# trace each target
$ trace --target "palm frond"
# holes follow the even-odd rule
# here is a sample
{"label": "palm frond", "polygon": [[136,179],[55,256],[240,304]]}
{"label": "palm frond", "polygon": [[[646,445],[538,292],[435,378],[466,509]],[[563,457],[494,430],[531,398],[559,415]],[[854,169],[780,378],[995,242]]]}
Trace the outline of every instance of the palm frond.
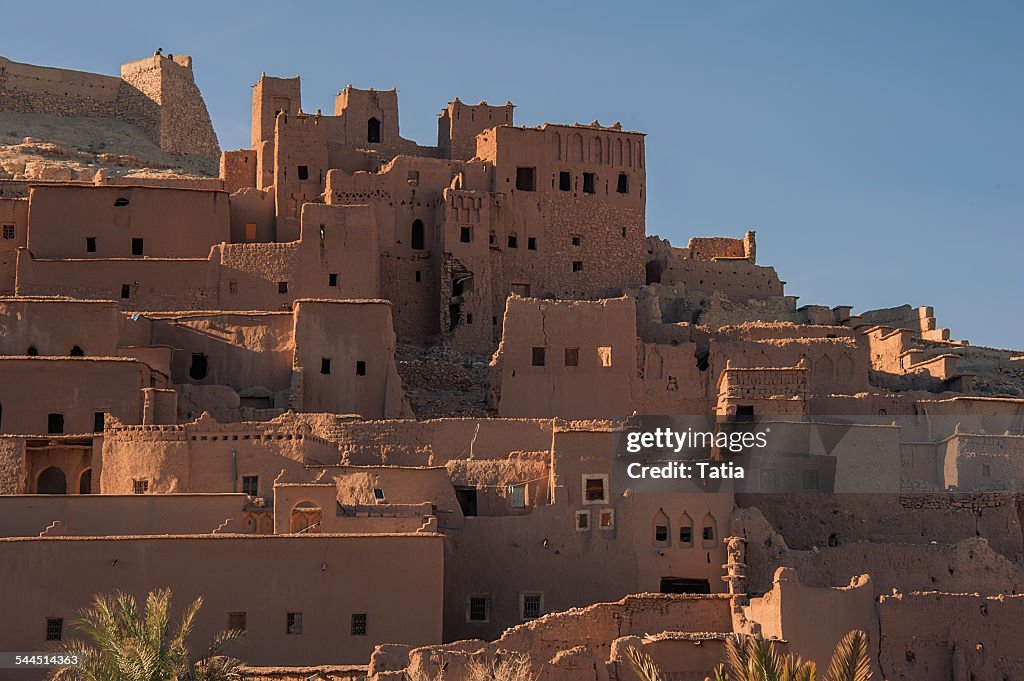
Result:
{"label": "palm frond", "polygon": [[626,655],[632,667],[642,681],[663,681],[662,673],[659,667],[647,653],[634,646],[629,646],[626,651]]}
{"label": "palm frond", "polygon": [[866,632],[855,630],[848,633],[838,644],[825,677],[825,681],[870,681],[872,675],[868,650],[868,641]]}

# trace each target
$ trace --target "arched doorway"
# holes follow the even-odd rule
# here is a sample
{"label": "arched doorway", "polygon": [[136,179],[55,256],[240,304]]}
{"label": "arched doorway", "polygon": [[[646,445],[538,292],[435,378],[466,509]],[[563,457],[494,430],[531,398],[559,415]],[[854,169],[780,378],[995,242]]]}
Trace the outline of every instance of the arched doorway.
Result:
{"label": "arched doorway", "polygon": [[290,516],[290,533],[318,533],[321,531],[322,509],[316,504],[309,501],[298,502],[292,509]]}
{"label": "arched doorway", "polygon": [[67,483],[65,473],[58,467],[52,466],[43,470],[37,478],[36,493],[41,494],[67,494]]}
{"label": "arched doorway", "polygon": [[369,118],[367,124],[367,143],[381,143],[381,122],[376,118]]}
{"label": "arched doorway", "polygon": [[425,247],[425,232],[424,223],[418,219],[413,222],[411,230],[411,248],[414,250],[423,250]]}
{"label": "arched doorway", "polygon": [[91,494],[91,480],[92,472],[91,468],[86,468],[81,474],[79,478],[79,494]]}

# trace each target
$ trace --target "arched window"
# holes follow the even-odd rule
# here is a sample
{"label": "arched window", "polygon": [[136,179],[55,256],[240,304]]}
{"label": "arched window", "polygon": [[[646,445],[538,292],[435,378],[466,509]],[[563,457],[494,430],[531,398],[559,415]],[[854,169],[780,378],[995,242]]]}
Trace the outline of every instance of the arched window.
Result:
{"label": "arched window", "polygon": [[38,356],[39,354],[38,349],[33,345],[34,346],[29,346],[26,351],[26,355],[29,356]]}
{"label": "arched window", "polygon": [[75,357],[84,357],[85,354],[81,347],[76,344],[70,351],[70,356]]}
{"label": "arched window", "polygon": [[193,353],[191,365],[189,371],[189,376],[195,380],[201,380],[206,377],[208,370],[208,362],[205,354],[199,353]]}
{"label": "arched window", "polygon": [[66,494],[67,490],[67,483],[65,474],[60,468],[52,466],[43,470],[40,474],[37,480],[36,493],[41,494]]}
{"label": "arched window", "polygon": [[425,231],[423,222],[418,219],[413,222],[411,230],[411,248],[415,250],[423,250],[425,247]]}
{"label": "arched window", "polygon": [[79,478],[79,494],[91,494],[91,480],[92,472],[91,468],[86,468],[81,474]]}
{"label": "arched window", "polygon": [[663,509],[659,509],[653,520],[653,542],[655,546],[668,546],[671,544],[670,533],[670,525],[668,517]]}
{"label": "arched window", "polygon": [[692,520],[688,514],[684,512],[680,519],[679,536],[679,544],[681,547],[688,548],[693,546],[693,524]]}
{"label": "arched window", "polygon": [[367,122],[367,143],[381,143],[381,122],[376,118],[370,118]]}
{"label": "arched window", "polygon": [[702,524],[702,544],[704,548],[712,548],[717,546],[719,542],[717,527],[717,523],[712,515],[709,512],[705,517]]}
{"label": "arched window", "polygon": [[319,533],[321,530],[322,510],[315,502],[303,501],[298,503],[292,508],[290,516],[290,533]]}

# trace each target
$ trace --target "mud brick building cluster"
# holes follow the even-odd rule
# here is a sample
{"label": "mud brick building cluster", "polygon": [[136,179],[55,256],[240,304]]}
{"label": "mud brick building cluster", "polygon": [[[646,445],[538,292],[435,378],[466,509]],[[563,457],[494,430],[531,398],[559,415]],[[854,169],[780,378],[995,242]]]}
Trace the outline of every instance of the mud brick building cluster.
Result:
{"label": "mud brick building cluster", "polygon": [[[875,670],[885,678],[994,680],[1024,675],[1024,650],[1011,625],[1024,613],[1024,540],[1020,517],[1024,443],[1024,352],[974,347],[939,327],[929,306],[854,312],[853,306],[798,305],[773,268],[757,263],[756,235],[692,238],[684,249],[646,232],[645,137],[618,124],[514,126],[514,106],[449,102],[439,115],[436,147],[400,137],[397,91],[343,88],[330,115],[304,111],[299,78],[260,77],[253,87],[251,148],[221,152],[186,57],[158,55],[126,64],[118,78],[0,61],[0,110],[130,123],[169,153],[219,159],[221,173],[207,177],[106,177],[89,182],[0,179],[0,594],[8,606],[0,621],[0,650],[34,650],[74,637],[73,614],[97,592],[171,587],[180,601],[204,595],[196,642],[227,626],[247,631],[246,644],[230,651],[252,665],[253,678],[405,679],[443,669],[447,679],[464,679],[468,660],[521,650],[548,680],[627,681],[626,646],[642,646],[676,679],[702,679],[719,660],[728,634],[757,633],[823,665],[840,637],[854,627],[868,631]],[[624,431],[662,417],[705,419],[719,429],[754,422],[773,431],[770,457],[752,459],[747,480],[707,489],[696,481],[647,490],[620,476],[615,456]],[[709,447],[687,456],[718,461],[728,454]]]}

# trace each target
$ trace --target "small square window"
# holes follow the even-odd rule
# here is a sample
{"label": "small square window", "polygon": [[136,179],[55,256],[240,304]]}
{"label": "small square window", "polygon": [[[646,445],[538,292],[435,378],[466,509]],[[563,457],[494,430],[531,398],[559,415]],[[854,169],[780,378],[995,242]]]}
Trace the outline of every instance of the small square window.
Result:
{"label": "small square window", "polygon": [[2,238],[5,240],[14,240],[16,232],[15,225],[5,224],[2,228]]}
{"label": "small square window", "polygon": [[567,192],[567,191],[571,191],[571,174],[566,171],[561,171],[559,174],[559,190]]}
{"label": "small square window", "polygon": [[571,237],[571,242],[572,246],[578,247],[581,246],[582,238],[582,237],[578,235],[575,235]]}
{"label": "small square window", "polygon": [[508,498],[510,508],[520,509],[526,507],[526,484],[519,484],[517,485],[510,485],[508,489]]}
{"label": "small square window", "polygon": [[356,375],[361,376],[366,376],[366,362],[361,360],[356,362]]}
{"label": "small square window", "polygon": [[303,165],[299,165],[297,169],[298,179],[302,181],[308,180],[309,175],[308,166]]}
{"label": "small square window", "polygon": [[654,533],[654,540],[659,543],[668,542],[668,526],[664,525],[656,525]]}
{"label": "small square window", "polygon": [[422,274],[420,270],[416,270],[415,273],[415,282],[420,283],[422,280]]}
{"label": "small square window", "polygon": [[149,489],[149,481],[146,479],[138,479],[133,481],[133,494],[147,494]]}
{"label": "small square window", "polygon": [[612,367],[612,346],[599,346],[597,349],[598,360],[600,367]]}
{"label": "small square window", "polygon": [[618,176],[617,185],[617,193],[624,194],[629,194],[629,179],[628,175],[624,173],[620,173]]}
{"label": "small square window", "polygon": [[537,251],[537,242],[536,237],[528,237],[528,250]]}
{"label": "small square window", "polygon": [[693,534],[692,527],[688,526],[680,527],[680,543],[683,545],[692,545],[693,539]]}
{"label": "small square window", "polygon": [[538,593],[523,593],[521,600],[521,613],[523,621],[535,619],[541,616],[542,612],[542,594]]}
{"label": "small square window", "polygon": [[338,287],[338,273],[329,273],[328,278],[328,287]]}
{"label": "small square window", "polygon": [[581,532],[590,530],[590,511],[575,511],[575,526],[577,531]]}
{"label": "small square window", "polygon": [[572,272],[576,273],[582,271],[584,267],[583,261],[573,261],[572,266]]}
{"label": "small square window", "polygon": [[589,194],[593,194],[596,192],[595,187],[595,182],[596,178],[594,173],[583,173],[583,192]]}
{"label": "small square window", "polygon": [[417,186],[419,183],[419,171],[408,171],[407,178],[407,184],[411,186]]}
{"label": "small square window", "polygon": [[516,173],[516,190],[535,192],[535,168],[531,167],[518,167]]}
{"label": "small square window", "polygon": [[518,240],[517,235],[507,235],[507,242],[508,248],[518,248]]}
{"label": "small square window", "polygon": [[321,366],[320,370],[321,374],[331,374],[331,359],[324,356],[321,360]]}
{"label": "small square window", "polygon": [[760,474],[760,485],[762,490],[775,490],[777,487],[777,473],[776,469],[761,469]]}
{"label": "small square window", "polygon": [[603,530],[613,529],[614,525],[614,509],[602,509],[599,514],[599,528]]}
{"label": "small square window", "polygon": [[47,618],[46,622],[45,641],[59,641],[63,640],[63,618]]}
{"label": "small square window", "polygon": [[606,475],[591,475],[583,474],[583,495],[584,503],[608,503],[608,494],[607,485],[608,479]]}
{"label": "small square window", "polygon": [[473,324],[473,314],[471,313],[467,313],[466,316],[466,323],[469,324]]}
{"label": "small square window", "polygon": [[373,493],[375,501],[382,502],[386,500],[383,488],[374,488]]}
{"label": "small square window", "polygon": [[495,246],[497,243],[497,241],[496,235],[493,231],[489,233],[489,238],[488,236],[490,246]]}
{"label": "small square window", "polygon": [[472,228],[467,226],[460,227],[460,242],[465,243],[470,243],[472,240]]}
{"label": "small square window", "polygon": [[288,294],[288,281],[282,281],[278,283],[278,290],[279,294]]}
{"label": "small square window", "polygon": [[130,284],[122,284],[120,296],[122,299],[126,299],[130,297]]}
{"label": "small square window", "polygon": [[579,366],[579,348],[565,348],[564,353],[564,365],[567,367],[574,367]]}
{"label": "small square window", "polygon": [[91,253],[95,253],[97,249],[97,241],[96,237],[86,237],[86,250]]}
{"label": "small square window", "polygon": [[709,525],[704,527],[703,526],[702,537],[704,541],[715,541],[715,534],[714,527]]}
{"label": "small square window", "polygon": [[228,612],[228,624],[227,629],[230,631],[237,631],[242,632],[246,631],[246,612]]}
{"label": "small square window", "polygon": [[532,347],[532,366],[545,366],[546,347]]}
{"label": "small square window", "polygon": [[356,636],[367,636],[367,613],[353,613],[351,617],[351,635]]}
{"label": "small square window", "polygon": [[286,619],[286,634],[291,635],[302,635],[302,612],[292,612],[287,614]]}
{"label": "small square window", "polygon": [[229,280],[229,286],[228,284],[229,294],[234,295],[238,293],[238,284],[237,280]]}
{"label": "small square window", "polygon": [[104,429],[105,417],[105,412],[94,412],[94,420],[93,431],[97,433],[102,433]]}
{"label": "small square window", "polygon": [[144,238],[132,238],[131,243],[132,255],[139,256],[144,254]]}
{"label": "small square window", "polygon": [[50,413],[47,420],[48,434],[62,434],[64,431],[64,415],[60,413]]}
{"label": "small square window", "polygon": [[259,475],[246,475],[242,477],[242,493],[243,493],[251,497],[259,497]]}
{"label": "small square window", "polygon": [[486,596],[470,596],[467,605],[467,620],[471,622],[488,622],[490,611],[490,599]]}

